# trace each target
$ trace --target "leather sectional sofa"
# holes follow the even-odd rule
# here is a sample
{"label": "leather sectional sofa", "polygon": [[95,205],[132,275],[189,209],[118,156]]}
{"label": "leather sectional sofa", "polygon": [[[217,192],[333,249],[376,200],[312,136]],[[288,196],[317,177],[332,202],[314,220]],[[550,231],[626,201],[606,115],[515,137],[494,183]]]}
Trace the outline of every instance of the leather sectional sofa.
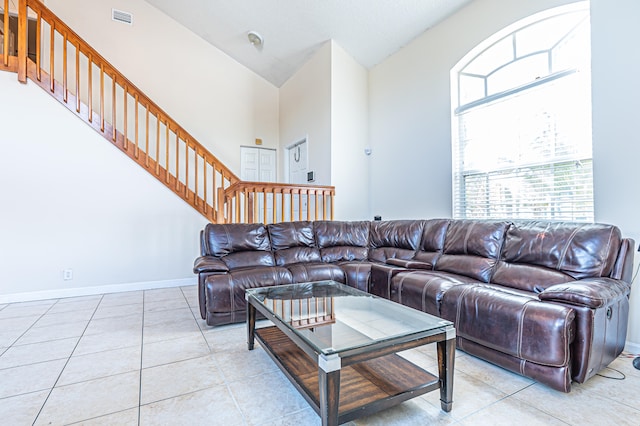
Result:
{"label": "leather sectional sofa", "polygon": [[244,292],[247,288],[331,279],[454,322],[459,349],[564,392],[569,392],[572,380],[582,383],[606,366],[622,352],[626,337],[633,264],[633,240],[622,238],[620,230],[612,225],[530,221],[526,222],[435,219],[423,220],[342,222],[338,221],[296,222],[269,224],[208,224],[201,233],[201,256],[195,261],[194,272],[198,274],[200,313],[210,326],[244,321],[246,314]]}

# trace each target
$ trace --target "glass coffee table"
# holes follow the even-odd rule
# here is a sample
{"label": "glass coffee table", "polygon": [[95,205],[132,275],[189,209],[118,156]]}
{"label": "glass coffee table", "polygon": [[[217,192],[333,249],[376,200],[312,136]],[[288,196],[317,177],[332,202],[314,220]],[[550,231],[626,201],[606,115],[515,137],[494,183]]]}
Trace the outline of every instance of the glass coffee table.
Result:
{"label": "glass coffee table", "polygon": [[[321,417],[323,425],[335,425],[380,411],[436,389],[440,390],[441,409],[448,412],[452,409],[452,401],[455,343],[455,330],[451,322],[332,281],[322,281],[251,289],[246,290],[247,312],[248,348],[252,350],[256,339],[298,390]],[[431,374],[396,353],[433,342],[437,343],[438,375]],[[258,312],[273,323],[256,329],[256,318]]]}

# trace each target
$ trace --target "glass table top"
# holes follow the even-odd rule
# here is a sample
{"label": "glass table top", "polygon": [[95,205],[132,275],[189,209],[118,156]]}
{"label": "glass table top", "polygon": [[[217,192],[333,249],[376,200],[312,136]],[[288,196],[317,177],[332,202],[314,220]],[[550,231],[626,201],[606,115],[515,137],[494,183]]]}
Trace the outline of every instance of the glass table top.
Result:
{"label": "glass table top", "polygon": [[404,337],[408,339],[419,334],[423,337],[444,332],[453,328],[453,323],[442,319],[333,281],[314,282],[249,289],[245,290],[247,297],[259,302],[271,313],[318,352],[327,355],[338,353]]}

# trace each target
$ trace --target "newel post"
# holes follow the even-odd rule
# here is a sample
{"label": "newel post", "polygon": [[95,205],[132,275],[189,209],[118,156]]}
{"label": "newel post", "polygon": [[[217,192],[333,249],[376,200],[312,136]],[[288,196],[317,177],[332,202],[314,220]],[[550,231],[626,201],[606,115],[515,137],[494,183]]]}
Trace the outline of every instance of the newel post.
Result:
{"label": "newel post", "polygon": [[18,80],[23,83],[26,83],[27,77],[27,4],[27,0],[19,0],[18,11]]}

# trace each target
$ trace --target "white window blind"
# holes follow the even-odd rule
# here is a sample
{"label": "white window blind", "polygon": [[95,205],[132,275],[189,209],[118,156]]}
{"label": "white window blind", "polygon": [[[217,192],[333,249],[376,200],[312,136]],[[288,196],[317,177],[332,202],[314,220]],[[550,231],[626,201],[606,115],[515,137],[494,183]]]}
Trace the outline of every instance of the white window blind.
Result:
{"label": "white window blind", "polygon": [[[457,131],[453,139],[453,213],[455,218],[500,218],[562,220],[591,222],[594,218],[592,168],[590,77],[584,54],[578,55],[568,47],[582,50],[585,46],[575,41],[585,37],[584,27],[589,25],[583,14],[571,20],[563,14],[559,24],[571,24],[564,32],[556,29],[559,39],[546,51],[527,46],[526,53],[522,58],[517,57],[518,46],[517,31],[495,44],[500,50],[490,48],[484,51],[506,62],[487,66],[490,60],[480,54],[476,59],[487,72],[474,72],[469,86],[469,70],[474,68],[473,60],[459,75],[460,100],[470,100],[469,93],[476,93],[467,104],[458,107],[454,115]],[[552,61],[558,62],[570,55],[578,60],[563,62],[572,66],[558,71]],[[478,80],[484,80],[484,94],[478,95]],[[505,39],[513,49],[511,56],[505,49]],[[526,27],[527,33],[532,34],[535,24]],[[544,29],[549,32],[549,20],[545,20]],[[565,54],[558,56],[559,45]],[[500,91],[490,90],[499,84]]]}

